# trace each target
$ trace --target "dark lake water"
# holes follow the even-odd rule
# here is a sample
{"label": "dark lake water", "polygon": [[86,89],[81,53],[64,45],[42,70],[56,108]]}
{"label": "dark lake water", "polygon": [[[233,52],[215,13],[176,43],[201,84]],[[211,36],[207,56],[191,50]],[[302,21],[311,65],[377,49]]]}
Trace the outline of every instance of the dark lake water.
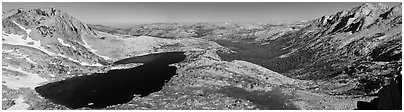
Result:
{"label": "dark lake water", "polygon": [[72,109],[84,107],[95,108],[102,108],[111,105],[126,103],[133,99],[135,95],[146,96],[154,92],[161,90],[165,83],[171,79],[176,73],[176,67],[168,66],[170,64],[177,63],[185,59],[184,52],[169,52],[167,53],[161,53],[129,58],[117,61],[113,64],[144,63],[143,65],[129,69],[121,69],[111,70],[106,73],[95,73],[90,75],[75,77],[61,81],[52,83],[37,87],[35,89],[40,95],[55,103],[60,104]]}
{"label": "dark lake water", "polygon": [[184,52],[166,52],[162,53],[158,53],[146,55],[129,58],[124,59],[120,60],[117,61],[112,64],[117,65],[122,64],[137,63],[142,63],[146,64],[150,63],[167,64],[171,64],[179,62],[185,59],[185,57]]}

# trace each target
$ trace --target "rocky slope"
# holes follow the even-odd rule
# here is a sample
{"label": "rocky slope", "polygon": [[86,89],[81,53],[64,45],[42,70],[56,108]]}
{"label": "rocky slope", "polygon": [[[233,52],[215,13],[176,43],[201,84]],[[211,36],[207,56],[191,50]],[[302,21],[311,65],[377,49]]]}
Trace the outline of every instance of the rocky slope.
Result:
{"label": "rocky slope", "polygon": [[[229,61],[236,59],[250,61],[293,78],[308,80],[318,80],[318,87],[313,88],[323,89],[330,94],[373,94],[382,86],[387,84],[387,79],[393,78],[400,75],[401,67],[401,38],[402,22],[401,4],[391,7],[382,4],[366,3],[349,10],[344,10],[328,16],[324,16],[314,20],[287,24],[281,24],[275,25],[259,23],[249,24],[235,24],[231,23],[217,24],[202,23],[192,24],[161,23],[141,25],[131,28],[119,30],[118,34],[131,35],[148,35],[163,38],[202,38],[214,41],[237,52],[236,54],[221,54],[222,58]],[[102,28],[94,28],[102,30]],[[187,36],[179,36],[185,34]]]}
{"label": "rocky slope", "polygon": [[371,94],[379,89],[383,85],[386,79],[396,77],[400,75],[401,67],[401,41],[402,35],[401,16],[401,4],[390,8],[382,4],[371,4],[367,3],[347,11],[342,11],[330,16],[324,16],[316,20],[310,21],[310,25],[295,33],[286,36],[282,39],[288,40],[289,46],[286,50],[290,50],[299,49],[288,56],[288,58],[306,57],[305,61],[301,61],[301,63],[287,73],[288,76],[303,79],[320,79],[327,82],[318,84],[326,86],[319,87],[326,90],[333,86],[330,91],[337,94]]}

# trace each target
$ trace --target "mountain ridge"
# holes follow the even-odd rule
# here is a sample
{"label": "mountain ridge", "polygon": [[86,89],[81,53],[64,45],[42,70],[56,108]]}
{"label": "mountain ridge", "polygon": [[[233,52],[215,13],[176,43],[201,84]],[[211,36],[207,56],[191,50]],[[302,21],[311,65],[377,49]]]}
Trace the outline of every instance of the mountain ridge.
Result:
{"label": "mountain ridge", "polygon": [[[96,62],[92,59],[86,58],[80,58],[79,54],[90,55],[96,55],[93,50],[91,52],[91,47],[87,44],[83,38],[83,36],[91,36],[96,34],[88,27],[66,13],[58,9],[52,8],[45,8],[41,9],[18,9],[11,13],[13,14],[6,14],[9,16],[3,17],[3,34],[23,34],[31,37],[35,41],[39,42],[41,47],[43,47],[42,50],[51,54],[68,53],[68,57],[72,58],[77,61],[85,61],[82,63],[92,63]],[[22,31],[27,29],[31,32],[22,33]],[[75,49],[81,49],[80,52],[71,52],[77,50]],[[46,48],[50,46],[51,50]],[[58,56],[67,57],[63,55],[62,55]],[[102,57],[98,59],[103,60]],[[90,56],[93,57],[98,57],[96,56]],[[63,52],[56,52],[61,51]]]}

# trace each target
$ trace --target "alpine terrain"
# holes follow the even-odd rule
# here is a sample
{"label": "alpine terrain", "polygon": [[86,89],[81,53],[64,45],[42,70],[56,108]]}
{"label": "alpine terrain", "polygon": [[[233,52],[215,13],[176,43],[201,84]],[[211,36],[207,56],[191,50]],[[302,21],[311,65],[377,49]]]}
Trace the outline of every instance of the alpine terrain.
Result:
{"label": "alpine terrain", "polygon": [[123,28],[83,23],[61,10],[55,8],[13,9],[2,12],[2,110],[54,110],[83,109],[116,109],[120,110],[155,109],[245,109],[249,110],[262,109],[286,110],[305,109],[323,110],[376,109],[402,109],[401,73],[402,59],[402,5],[388,6],[383,4],[366,3],[356,7],[320,17],[316,19],[284,24],[248,23],[165,23],[140,24],[129,28]]}

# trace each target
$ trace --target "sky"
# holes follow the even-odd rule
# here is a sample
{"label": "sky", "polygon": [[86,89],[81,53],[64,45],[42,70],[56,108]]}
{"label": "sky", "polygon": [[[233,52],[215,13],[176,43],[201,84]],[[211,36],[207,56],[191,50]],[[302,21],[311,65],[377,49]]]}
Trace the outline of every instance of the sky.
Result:
{"label": "sky", "polygon": [[[85,23],[94,24],[102,24],[106,25],[115,24],[130,24],[162,22],[213,22],[262,22],[275,23],[294,22],[304,20],[309,20],[318,18],[324,15],[331,15],[342,10],[349,10],[364,3],[356,2],[327,2],[323,3],[315,2],[306,2],[302,3],[294,2],[266,2],[262,3],[256,2],[241,2],[233,3],[203,2],[205,3],[197,2],[188,3],[180,2],[161,3],[156,2],[152,3],[138,2],[55,2],[51,3],[47,2],[37,2],[33,3],[23,2],[3,2],[2,7],[3,11],[6,10],[20,8],[29,8],[54,7],[62,10],[63,11]],[[392,6],[399,4],[400,3],[383,3],[390,6]]]}

